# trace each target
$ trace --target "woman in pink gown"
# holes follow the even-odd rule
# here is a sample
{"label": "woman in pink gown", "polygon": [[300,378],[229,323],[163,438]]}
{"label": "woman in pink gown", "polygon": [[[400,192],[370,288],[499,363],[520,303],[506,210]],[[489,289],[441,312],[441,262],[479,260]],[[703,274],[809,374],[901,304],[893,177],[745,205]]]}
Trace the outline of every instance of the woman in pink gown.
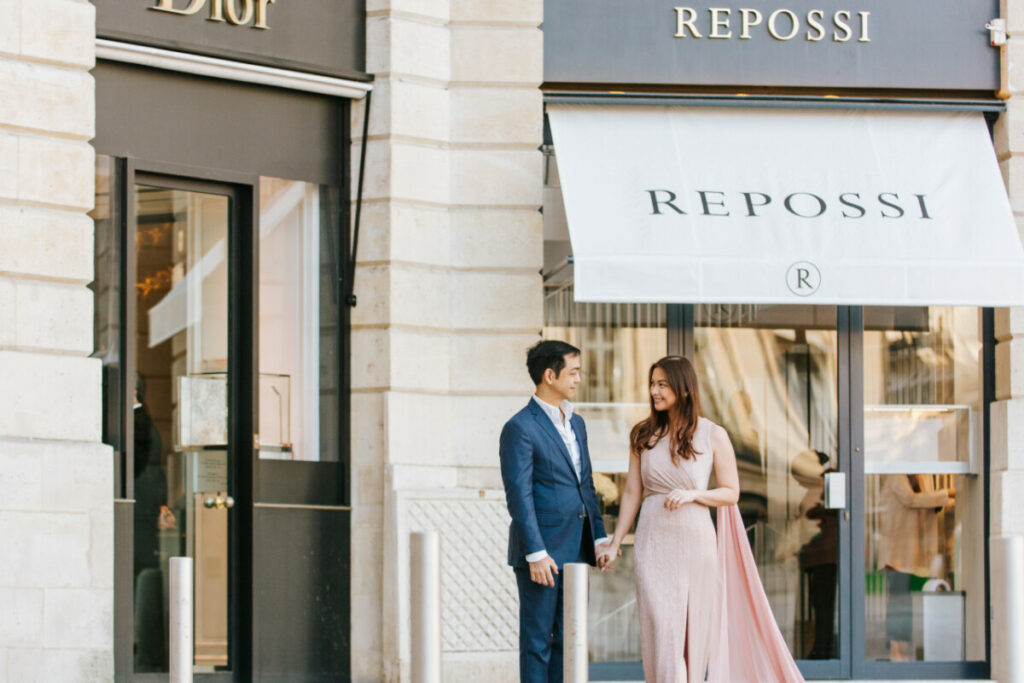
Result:
{"label": "woman in pink gown", "polygon": [[[632,429],[629,470],[614,536],[597,560],[602,569],[611,568],[622,541],[640,512],[634,547],[643,664],[646,683],[693,683],[706,680],[720,682],[787,682],[803,680],[776,625],[759,579],[736,503],[740,492],[734,451],[726,431],[702,415],[696,372],[688,359],[669,355],[652,365],[649,375],[651,414]],[[719,509],[717,534],[708,509],[712,507]],[[716,474],[717,488],[707,489],[712,469]]]}

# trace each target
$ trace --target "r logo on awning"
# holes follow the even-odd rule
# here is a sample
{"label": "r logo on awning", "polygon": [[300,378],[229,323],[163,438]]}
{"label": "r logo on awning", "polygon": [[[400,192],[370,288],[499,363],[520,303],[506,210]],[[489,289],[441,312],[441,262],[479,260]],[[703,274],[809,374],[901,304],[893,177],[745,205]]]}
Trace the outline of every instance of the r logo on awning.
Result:
{"label": "r logo on awning", "polygon": [[789,289],[795,294],[799,296],[809,296],[815,293],[819,289],[821,282],[821,275],[819,269],[812,263],[808,261],[799,261],[789,266],[786,273],[786,282]]}

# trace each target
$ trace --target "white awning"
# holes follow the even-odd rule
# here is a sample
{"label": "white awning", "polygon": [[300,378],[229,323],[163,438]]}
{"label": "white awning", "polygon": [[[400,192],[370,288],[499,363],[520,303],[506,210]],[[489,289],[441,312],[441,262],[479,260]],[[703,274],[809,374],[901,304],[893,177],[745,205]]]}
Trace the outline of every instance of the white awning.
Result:
{"label": "white awning", "polygon": [[573,252],[575,293],[579,301],[697,303],[810,303],[864,305],[957,305],[1002,306],[1024,304],[1024,254],[985,122],[978,113],[658,106],[549,104],[548,109]]}

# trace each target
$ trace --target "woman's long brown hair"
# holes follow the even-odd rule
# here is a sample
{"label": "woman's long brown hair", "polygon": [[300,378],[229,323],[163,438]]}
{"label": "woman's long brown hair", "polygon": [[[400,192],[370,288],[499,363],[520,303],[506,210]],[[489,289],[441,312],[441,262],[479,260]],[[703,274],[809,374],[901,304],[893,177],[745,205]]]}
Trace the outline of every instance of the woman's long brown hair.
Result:
{"label": "woman's long brown hair", "polygon": [[696,372],[691,362],[683,356],[665,356],[651,366],[648,377],[650,386],[655,369],[660,368],[665,374],[670,388],[677,395],[676,403],[667,411],[656,411],[653,400],[650,396],[650,415],[633,427],[630,436],[630,446],[633,453],[640,455],[646,450],[653,448],[656,443],[668,433],[673,461],[678,464],[679,458],[689,459],[699,454],[694,448],[693,439],[699,418],[703,415]]}

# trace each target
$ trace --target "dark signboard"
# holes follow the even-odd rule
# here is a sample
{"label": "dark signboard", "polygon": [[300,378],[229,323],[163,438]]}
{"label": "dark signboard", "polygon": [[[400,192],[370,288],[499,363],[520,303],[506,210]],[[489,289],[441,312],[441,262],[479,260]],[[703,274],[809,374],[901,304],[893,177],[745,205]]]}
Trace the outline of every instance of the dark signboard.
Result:
{"label": "dark signboard", "polygon": [[756,86],[962,90],[999,90],[999,49],[991,46],[986,24],[1000,13],[998,0],[752,0],[701,2],[691,0],[546,0],[544,22],[544,77],[547,84],[571,83]]}
{"label": "dark signboard", "polygon": [[93,0],[97,13],[97,36],[175,50],[336,76],[360,77],[365,69],[365,0]]}

